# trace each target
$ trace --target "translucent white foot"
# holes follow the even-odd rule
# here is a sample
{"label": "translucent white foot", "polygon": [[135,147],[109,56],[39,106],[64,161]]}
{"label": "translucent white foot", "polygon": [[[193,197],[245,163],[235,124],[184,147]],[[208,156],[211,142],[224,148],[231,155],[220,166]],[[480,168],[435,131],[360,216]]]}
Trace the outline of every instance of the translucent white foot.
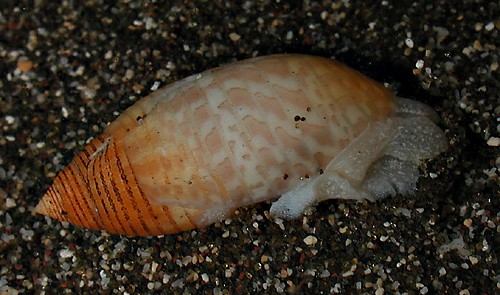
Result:
{"label": "translucent white foot", "polygon": [[415,189],[418,177],[418,167],[420,160],[434,157],[445,150],[449,144],[443,131],[434,124],[438,118],[434,111],[428,106],[418,102],[398,97],[395,104],[395,115],[382,122],[377,122],[370,125],[332,160],[326,168],[323,174],[311,179],[305,180],[303,184],[284,194],[271,207],[271,214],[288,219],[299,217],[308,206],[323,200],[336,198],[360,200],[366,199],[374,200],[398,193],[404,195],[412,194]]}

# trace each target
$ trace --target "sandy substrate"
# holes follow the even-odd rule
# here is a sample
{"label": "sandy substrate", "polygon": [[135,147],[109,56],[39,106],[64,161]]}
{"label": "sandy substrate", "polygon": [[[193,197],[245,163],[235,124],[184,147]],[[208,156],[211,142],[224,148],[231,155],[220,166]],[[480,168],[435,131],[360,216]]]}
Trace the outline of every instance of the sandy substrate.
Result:
{"label": "sandy substrate", "polygon": [[[240,3],[212,1],[194,1],[187,4],[146,3],[126,0],[115,6],[104,1],[64,1],[59,5],[52,1],[3,1],[0,11],[0,294],[34,293],[201,294],[297,293],[302,294],[356,293],[377,294],[494,294],[500,292],[498,257],[500,224],[499,205],[500,143],[499,6],[493,1],[379,1],[370,5],[362,1],[292,1],[245,1]],[[422,165],[418,191],[414,198],[395,197],[372,203],[329,201],[312,208],[301,220],[276,222],[268,216],[269,202],[240,209],[234,217],[206,228],[163,237],[129,238],[81,229],[30,213],[57,173],[91,137],[96,135],[124,109],[156,87],[221,64],[252,56],[291,52],[333,57],[390,86],[400,95],[428,103],[437,110],[450,143],[449,151]]]}

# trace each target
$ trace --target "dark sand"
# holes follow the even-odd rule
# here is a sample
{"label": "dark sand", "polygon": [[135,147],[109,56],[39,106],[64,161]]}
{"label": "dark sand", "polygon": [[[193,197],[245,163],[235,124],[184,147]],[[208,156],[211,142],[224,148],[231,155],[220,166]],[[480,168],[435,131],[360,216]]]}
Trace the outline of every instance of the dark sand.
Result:
{"label": "dark sand", "polygon": [[[1,0],[0,12],[0,294],[34,293],[199,294],[297,293],[302,294],[360,293],[371,294],[498,294],[500,287],[498,259],[500,222],[499,211],[499,153],[500,105],[499,52],[500,10],[497,1],[430,1],[426,4],[410,1],[373,1],[379,4],[369,5],[362,1],[295,1],[291,5],[282,1],[244,1],[240,4],[214,4],[210,1],[195,1],[191,4],[145,4],[140,1],[124,1],[119,5],[103,4],[109,1],[23,1]],[[449,151],[422,165],[419,189],[414,198],[395,197],[372,203],[357,203],[337,200],[321,203],[299,220],[277,224],[268,216],[269,202],[242,209],[233,218],[206,228],[164,237],[128,238],[78,228],[39,216],[32,216],[31,212],[59,169],[67,164],[88,138],[97,134],[125,108],[149,93],[156,82],[162,85],[218,65],[252,56],[285,52],[312,54],[336,58],[383,83],[387,83],[400,95],[428,103],[438,111],[450,142]]]}

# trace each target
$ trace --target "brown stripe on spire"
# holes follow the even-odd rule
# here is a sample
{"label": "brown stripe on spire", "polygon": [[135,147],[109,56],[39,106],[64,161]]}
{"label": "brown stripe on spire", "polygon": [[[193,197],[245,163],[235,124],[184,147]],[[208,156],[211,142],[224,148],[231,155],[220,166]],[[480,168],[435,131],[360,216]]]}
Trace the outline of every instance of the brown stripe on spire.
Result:
{"label": "brown stripe on spire", "polygon": [[110,214],[102,196],[102,176],[97,172],[101,169],[100,165],[100,161],[95,161],[98,159],[94,157],[94,159],[90,161],[88,168],[89,187],[90,187],[93,197],[96,202],[97,213],[100,224],[102,229],[105,229],[111,232],[118,232],[114,225],[111,221]]}
{"label": "brown stripe on spire", "polygon": [[[121,179],[120,171],[117,164],[120,160],[116,153],[115,145],[114,144],[114,140],[111,140],[106,149],[106,153],[103,155],[104,159],[108,172],[108,176],[109,184],[114,194],[113,200],[116,202],[118,209],[117,215],[121,216],[123,219],[123,224],[127,226],[127,229],[124,228],[124,233],[128,234],[139,235],[139,233],[135,227],[133,222],[131,221],[134,217],[129,214],[135,210],[130,209],[135,207],[131,206],[130,202],[126,202],[129,198],[121,195],[125,193],[124,188],[127,185],[120,181]],[[114,159],[113,163],[112,164],[111,159]]]}
{"label": "brown stripe on spire", "polygon": [[49,189],[48,193],[50,197],[51,198],[44,199],[42,200],[46,200],[45,207],[46,208],[51,211],[50,214],[56,218],[59,219],[61,218],[61,213],[62,209],[58,192],[55,186],[57,186],[56,182],[54,182],[54,183]]}
{"label": "brown stripe on spire", "polygon": [[120,217],[120,212],[117,210],[115,201],[117,200],[111,195],[110,188],[113,187],[112,178],[109,171],[110,168],[106,160],[106,153],[108,153],[108,144],[106,144],[102,150],[96,156],[94,163],[99,163],[99,167],[98,171],[99,179],[102,185],[102,189],[104,194],[101,203],[107,207],[111,213],[108,215],[109,219],[109,222],[115,224],[115,228],[118,229],[118,233],[128,232],[125,227]]}
{"label": "brown stripe on spire", "polygon": [[[134,210],[138,219],[139,223],[142,227],[142,231],[148,234],[154,232],[144,220],[144,214],[148,214],[153,217],[154,213],[149,205],[149,202],[142,192],[138,186],[137,181],[133,172],[129,164],[128,158],[124,150],[120,148],[116,145],[115,141],[112,141],[111,143],[116,154],[116,165],[125,190],[129,199],[133,205],[129,210]],[[155,218],[152,218],[154,227],[155,227],[157,232],[162,228]],[[147,212],[142,212],[139,205],[137,201],[141,201],[142,198],[143,205],[146,207]],[[134,193],[134,188],[136,189],[140,196],[137,196],[137,193]],[[129,178],[130,176],[132,176],[130,181]],[[129,168],[126,171],[125,168]]]}
{"label": "brown stripe on spire", "polygon": [[[82,198],[78,196],[82,195],[80,191],[78,191],[76,194],[74,189],[79,190],[79,184],[77,182],[77,178],[73,173],[69,178],[66,173],[72,170],[72,165],[70,164],[69,166],[61,171],[59,175],[62,184],[59,189],[63,197],[71,199],[73,201],[67,202],[61,200],[64,204],[64,211],[68,213],[69,209],[74,213],[73,216],[75,216],[79,224],[85,227],[89,227],[86,221],[85,216],[80,216],[86,212],[81,208],[79,200]],[[76,185],[65,185],[69,183],[76,183]],[[63,215],[63,219],[68,219]],[[77,222],[74,219],[73,222]],[[71,207],[71,209],[67,207]]]}
{"label": "brown stripe on spire", "polygon": [[[78,180],[77,187],[83,189],[76,195],[76,201],[82,204],[82,212],[78,212],[78,214],[83,214],[86,220],[91,219],[93,223],[93,227],[91,228],[96,228],[100,223],[96,215],[96,206],[93,200],[94,200],[91,189],[89,185],[88,173],[89,169],[88,164],[89,163],[87,153],[80,152],[73,160],[73,164],[72,169],[69,171],[74,180]],[[77,177],[78,174],[82,177]],[[82,157],[86,155],[86,158]]]}

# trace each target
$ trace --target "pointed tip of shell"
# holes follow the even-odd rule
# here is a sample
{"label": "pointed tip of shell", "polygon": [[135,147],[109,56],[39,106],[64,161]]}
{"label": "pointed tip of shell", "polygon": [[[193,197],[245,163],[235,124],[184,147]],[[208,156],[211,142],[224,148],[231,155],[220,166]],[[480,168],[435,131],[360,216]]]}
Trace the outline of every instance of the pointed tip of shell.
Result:
{"label": "pointed tip of shell", "polygon": [[32,213],[33,215],[38,214],[44,215],[53,218],[57,219],[61,219],[61,216],[58,215],[55,210],[54,203],[58,201],[57,199],[54,199],[54,195],[50,194],[50,189],[40,200],[39,202],[34,209]]}
{"label": "pointed tip of shell", "polygon": [[33,212],[33,215],[36,214],[48,215],[46,206],[45,205],[42,198],[36,206]]}

